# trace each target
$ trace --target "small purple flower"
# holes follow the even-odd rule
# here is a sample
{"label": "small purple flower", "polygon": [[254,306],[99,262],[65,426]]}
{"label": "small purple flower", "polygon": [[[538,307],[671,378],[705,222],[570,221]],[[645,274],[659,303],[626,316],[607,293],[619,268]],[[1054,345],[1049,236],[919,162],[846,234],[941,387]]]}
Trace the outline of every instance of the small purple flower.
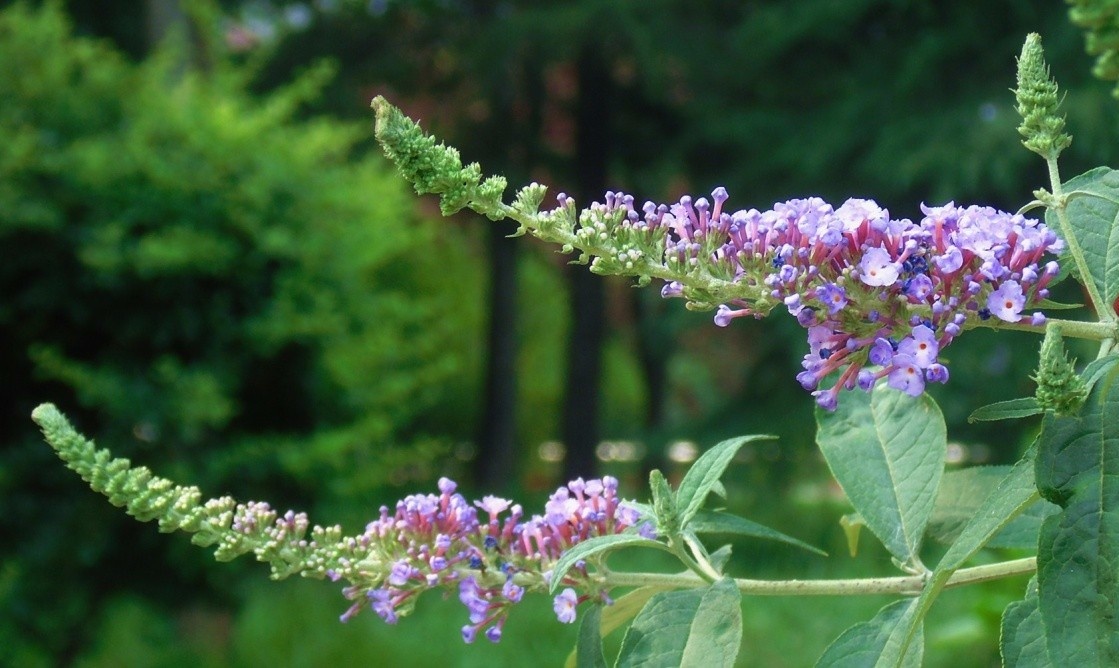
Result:
{"label": "small purple flower", "polygon": [[372,610],[388,624],[393,624],[397,623],[398,619],[395,611],[391,592],[386,589],[376,589],[369,592],[368,596],[371,601],[370,605]]}
{"label": "small purple flower", "polygon": [[576,591],[570,587],[564,589],[561,593],[554,598],[554,603],[553,608],[559,622],[567,624],[575,622],[576,616],[576,608],[578,601]]}
{"label": "small purple flower", "polygon": [[839,386],[824,390],[817,390],[812,393],[815,398],[817,404],[822,408],[828,411],[834,411],[838,403],[838,394]]}
{"label": "small purple flower", "polygon": [[502,593],[505,598],[511,602],[516,603],[522,599],[524,592],[524,588],[513,583],[511,578],[505,581],[505,583],[502,588]]}
{"label": "small purple flower", "polygon": [[888,386],[905,392],[910,396],[916,397],[924,392],[925,380],[920,368],[911,357],[899,354],[894,356],[893,367],[888,376]]}
{"label": "small purple flower", "polygon": [[725,305],[720,305],[714,318],[714,323],[720,327],[725,327],[729,326],[734,318],[733,314],[733,310]]}
{"label": "small purple flower", "polygon": [[480,501],[475,501],[474,505],[488,513],[492,519],[509,508],[511,501],[491,495],[487,495]]}
{"label": "small purple flower", "polygon": [[893,346],[888,339],[880,337],[876,339],[869,352],[869,359],[871,363],[881,366],[888,366],[893,358],[895,351]]}
{"label": "small purple flower", "polygon": [[949,246],[943,254],[934,257],[933,262],[942,273],[946,274],[950,274],[959,270],[963,264],[963,255],[959,248],[955,246]]}
{"label": "small purple flower", "polygon": [[502,636],[502,630],[500,626],[494,625],[486,630],[485,635],[488,640],[493,643],[498,643]]}
{"label": "small purple flower", "polygon": [[413,574],[415,570],[406,560],[400,560],[393,564],[388,580],[389,584],[399,587],[405,585]]}
{"label": "small purple flower", "polygon": [[829,314],[833,315],[843,309],[848,303],[845,290],[840,286],[834,283],[828,283],[817,288],[816,293],[817,298],[827,306]]}
{"label": "small purple flower", "polygon": [[1008,280],[1001,285],[998,290],[993,291],[988,297],[987,308],[991,314],[1004,321],[1011,322],[1017,322],[1025,303],[1025,299],[1021,287],[1016,281]]}
{"label": "small purple flower", "polygon": [[857,386],[861,389],[868,392],[872,390],[877,379],[877,375],[873,372],[867,369],[863,369],[859,371],[857,378]]}
{"label": "small purple flower", "polygon": [[925,369],[936,362],[939,349],[935,334],[932,329],[924,325],[919,325],[912,330],[912,335],[907,337],[900,342],[898,348],[898,353],[912,358],[919,368]]}
{"label": "small purple flower", "polygon": [[925,377],[928,382],[946,383],[949,377],[948,369],[944,365],[936,363],[929,366],[925,371]]}
{"label": "small purple flower", "polygon": [[471,645],[476,639],[477,628],[472,625],[467,625],[462,627],[461,631],[464,642]]}
{"label": "small purple flower", "polygon": [[932,293],[934,287],[931,279],[926,274],[917,274],[907,281],[905,285],[905,293],[920,302],[925,301],[928,296]]}
{"label": "small purple flower", "polygon": [[899,267],[892,259],[887,251],[881,247],[867,249],[859,263],[859,278],[864,284],[876,287],[891,286],[896,282],[899,276]]}

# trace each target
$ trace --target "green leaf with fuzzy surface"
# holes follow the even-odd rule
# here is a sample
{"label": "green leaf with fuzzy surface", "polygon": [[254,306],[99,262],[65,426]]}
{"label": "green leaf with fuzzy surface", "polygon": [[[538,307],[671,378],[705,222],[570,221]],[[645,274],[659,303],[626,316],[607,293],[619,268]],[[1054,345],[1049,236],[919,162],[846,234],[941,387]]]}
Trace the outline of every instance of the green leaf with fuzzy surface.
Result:
{"label": "green leaf with fuzzy surface", "polygon": [[945,423],[939,408],[927,393],[915,398],[882,385],[869,394],[850,392],[833,413],[817,408],[817,442],[833,474],[868,527],[898,560],[912,563],[918,560],[918,550],[933,507],[943,470],[947,445]]}
{"label": "green leaf with fuzzy surface", "polygon": [[[929,535],[940,543],[950,544],[955,541],[984,502],[1011,470],[1011,466],[979,466],[948,472],[944,476],[929,524]],[[1053,504],[1039,499],[1015,517],[986,543],[987,547],[1029,549],[1035,549],[1042,520],[1060,509]]]}
{"label": "green leaf with fuzzy surface", "polygon": [[617,665],[620,668],[676,668],[682,666],[713,668],[733,666],[741,643],[742,623],[739,591],[732,580],[725,578],[705,588],[661,593],[653,596],[635,620],[625,636]]}
{"label": "green leaf with fuzzy surface", "polygon": [[882,608],[873,619],[852,626],[839,636],[825,651],[816,664],[817,668],[883,668],[897,666],[908,668],[917,668],[921,665],[923,654],[923,632],[919,627],[917,635],[903,656],[901,650],[907,625],[916,610],[916,599],[907,599],[892,603]]}
{"label": "green leaf with fuzzy surface", "polygon": [[760,538],[782,542],[791,545],[825,556],[827,552],[776,530],[744,518],[726,513],[713,511],[699,510],[688,525],[687,529],[696,534],[731,535]]}
{"label": "green leaf with fuzzy surface", "polygon": [[[1105,303],[1110,305],[1119,293],[1119,171],[1104,167],[1099,167],[1071,179],[1063,185],[1064,192],[1069,196],[1066,210],[1070,226],[1084,254],[1090,276],[1081,278],[1094,283]],[[1046,214],[1046,222],[1052,229],[1060,231],[1059,223],[1052,211]]]}
{"label": "green leaf with fuzzy surface", "polygon": [[1037,486],[1044,497],[1061,507],[1061,512],[1046,519],[1040,532],[1038,558],[1038,604],[1053,665],[1087,667],[1119,665],[1119,384],[1105,380],[1098,383],[1077,417],[1046,416],[1038,439]]}
{"label": "green leaf with fuzzy surface", "polygon": [[1004,667],[1009,668],[1048,668],[1053,665],[1049,657],[1046,639],[1039,609],[1037,578],[1030,579],[1024,600],[1010,603],[1005,610],[1002,617],[1000,647]]}
{"label": "green leaf with fuzzy surface", "polygon": [[667,551],[670,551],[664,544],[635,533],[623,533],[610,535],[598,536],[579,543],[564,552],[553,568],[549,591],[553,593],[559,588],[564,576],[578,561],[601,556],[620,548],[631,546],[651,547]]}
{"label": "green leaf with fuzzy surface", "polygon": [[969,423],[984,421],[995,421],[1009,419],[1016,419],[1042,413],[1043,409],[1035,397],[1025,397],[1017,399],[1009,400],[987,405],[975,410],[968,418]]}
{"label": "green leaf with fuzzy surface", "polygon": [[748,443],[759,440],[770,440],[776,437],[765,435],[750,435],[726,440],[712,447],[697,459],[682,479],[676,494],[676,506],[679,511],[680,526],[686,528],[689,521],[703,505],[709,493],[721,487],[719,480],[724,473],[731,460],[741,447]]}
{"label": "green leaf with fuzzy surface", "polygon": [[602,645],[602,635],[600,631],[600,623],[602,611],[602,606],[597,604],[589,607],[584,613],[580,627],[576,650],[576,668],[606,668],[606,663]]}

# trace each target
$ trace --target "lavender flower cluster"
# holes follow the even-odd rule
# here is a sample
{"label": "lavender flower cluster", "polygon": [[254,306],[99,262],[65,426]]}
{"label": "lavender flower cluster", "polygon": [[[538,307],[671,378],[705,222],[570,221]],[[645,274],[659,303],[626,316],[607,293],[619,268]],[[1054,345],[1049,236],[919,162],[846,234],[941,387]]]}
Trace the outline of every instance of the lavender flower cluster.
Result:
{"label": "lavender flower cluster", "polygon": [[[818,198],[789,200],[768,210],[726,211],[727,191],[721,187],[713,190],[712,201],[684,197],[672,206],[647,202],[638,213],[631,195],[607,193],[605,206],[597,203],[591,208],[600,212],[624,209],[622,227],[664,237],[666,263],[688,273],[704,267],[712,274],[743,285],[759,298],[720,305],[714,319],[720,327],[744,316],[762,317],[774,303],[782,303],[808,332],[809,350],[797,379],[824,409],[835,410],[840,389],[871,389],[881,379],[912,396],[921,395],[927,382],[947,382],[949,373],[938,357],[971,320],[997,319],[1011,323],[1043,324],[1044,314],[1023,312],[1048,297],[1048,285],[1060,270],[1054,260],[1041,265],[1045,253],[1059,254],[1064,244],[1050,228],[1036,220],[980,206],[923,206],[921,222],[894,218],[872,200],[849,199],[837,209]],[[663,297],[682,296],[684,285],[671,281],[662,290]],[[834,372],[839,378],[829,387],[819,387]]]}
{"label": "lavender flower cluster", "polygon": [[[473,642],[480,631],[493,643],[500,640],[510,607],[521,600],[527,587],[546,587],[552,564],[570,547],[591,537],[619,533],[635,527],[651,538],[651,525],[641,522],[640,511],[617,498],[617,480],[609,476],[597,480],[575,479],[551,495],[543,513],[525,520],[522,505],[489,495],[471,505],[456,489],[456,483],[444,477],[438,483],[440,495],[410,495],[397,503],[394,511],[382,506],[379,518],[367,525],[364,534],[354,539],[353,552],[368,555],[358,561],[345,560],[327,574],[335,581],[343,577],[355,583],[342,591],[354,604],[341,616],[344,622],[368,606],[389,624],[411,611],[420,592],[435,588],[453,589],[468,612],[470,622],[461,629],[465,642]],[[563,579],[568,586],[554,599],[554,610],[560,622],[574,622],[577,604],[594,596],[609,603],[609,599],[588,576],[586,564],[577,564]]]}

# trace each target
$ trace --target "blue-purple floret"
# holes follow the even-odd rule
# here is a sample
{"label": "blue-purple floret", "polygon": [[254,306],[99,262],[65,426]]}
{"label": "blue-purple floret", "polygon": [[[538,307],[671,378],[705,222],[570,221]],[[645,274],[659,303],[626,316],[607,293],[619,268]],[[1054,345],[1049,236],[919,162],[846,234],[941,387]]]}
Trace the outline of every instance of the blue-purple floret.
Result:
{"label": "blue-purple floret", "polygon": [[[808,330],[810,348],[797,379],[825,409],[835,409],[840,389],[872,389],[880,380],[911,395],[921,395],[927,382],[947,382],[948,371],[936,356],[971,324],[990,319],[1041,326],[1046,318],[1037,308],[1059,270],[1056,261],[1045,261],[1046,254],[1059,255],[1064,243],[1040,221],[982,206],[921,206],[923,216],[918,222],[894,217],[872,200],[850,199],[836,209],[819,198],[796,199],[776,204],[769,210],[726,210],[727,192],[721,187],[712,192],[713,203],[685,196],[672,206],[647,202],[638,213],[625,193],[607,193],[607,208],[625,208],[632,225],[664,235],[666,263],[689,271],[703,263],[747,286],[764,286],[769,293],[757,301],[742,299],[718,306],[714,323],[725,327],[738,317],[765,315],[774,303],[781,303]],[[672,281],[662,291],[663,297],[686,296],[686,286]],[[838,379],[827,388],[819,387],[833,373]],[[882,340],[897,342],[889,352],[882,346]]]}
{"label": "blue-purple floret", "polygon": [[[464,641],[473,642],[481,632],[491,642],[499,641],[510,607],[522,600],[527,586],[543,587],[550,576],[551,567],[566,550],[591,537],[636,530],[646,537],[655,537],[652,526],[635,507],[626,504],[617,495],[618,480],[608,476],[601,479],[575,479],[549,497],[544,514],[525,519],[522,506],[492,495],[470,504],[456,490],[455,482],[443,477],[439,482],[440,495],[411,495],[398,502],[394,512],[383,506],[378,517],[354,543],[368,552],[366,560],[346,564],[329,572],[332,580],[344,577],[357,584],[344,588],[344,595],[355,603],[341,616],[344,622],[367,607],[390,625],[409,612],[420,592],[434,588],[452,589],[466,610],[469,623],[461,628]],[[588,575],[586,562],[578,562],[564,577],[563,605],[556,604],[557,617],[566,623],[574,620],[576,603],[592,596],[607,602],[610,598]],[[575,594],[576,587],[586,592],[580,599]]]}

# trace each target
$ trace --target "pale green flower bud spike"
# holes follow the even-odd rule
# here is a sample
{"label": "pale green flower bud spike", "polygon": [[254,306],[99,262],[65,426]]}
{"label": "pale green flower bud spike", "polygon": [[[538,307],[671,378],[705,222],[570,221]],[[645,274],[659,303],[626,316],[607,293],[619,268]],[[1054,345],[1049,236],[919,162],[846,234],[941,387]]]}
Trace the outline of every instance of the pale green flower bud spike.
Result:
{"label": "pale green flower bud spike", "polygon": [[[483,179],[478,164],[462,165],[459,152],[425,133],[419,125],[379,95],[370,105],[375,113],[375,135],[387,157],[395,163],[406,180],[412,183],[418,194],[439,194],[441,211],[446,216],[467,207],[494,220],[509,218],[520,223],[516,236],[529,232],[542,240],[559,245],[563,253],[577,253],[575,263],[590,264],[590,270],[596,274],[630,276],[643,286],[653,278],[679,282],[691,308],[710,310],[720,303],[744,300],[751,303],[755,312],[762,316],[777,303],[768,298],[768,289],[733,280],[735,275],[707,261],[691,266],[670,265],[666,260],[663,236],[629,226],[621,209],[594,206],[580,211],[573,199],[560,195],[558,208],[539,211],[546,193],[544,185],[533,183],[519,190],[511,206],[501,201],[507,182],[501,175]],[[713,246],[704,248],[700,255],[707,258],[714,250]]]}
{"label": "pale green flower bud spike", "polygon": [[158,520],[160,532],[184,531],[193,534],[191,541],[198,546],[216,545],[215,558],[225,562],[251,552],[258,560],[271,565],[271,578],[278,580],[297,574],[307,577],[328,577],[328,570],[345,570],[338,565],[361,557],[353,540],[344,538],[340,527],[311,527],[304,514],[290,512],[280,515],[263,503],[239,503],[227,496],[204,501],[198,487],[176,485],[170,480],[156,476],[146,467],[133,467],[127,458],[114,458],[107,449],[99,449],[75,430],[53,404],[42,404],[33,411],[32,418],[40,427],[46,440],[70,469],[78,473],[93,490],[106,496],[113,505],[125,508],[126,512],[141,521]]}
{"label": "pale green flower bud spike", "polygon": [[1039,366],[1033,379],[1037,382],[1036,397],[1042,408],[1053,411],[1059,415],[1075,415],[1087,399],[1088,389],[1086,382],[1075,370],[1075,360],[1069,361],[1064,347],[1060,327],[1054,323],[1047,325],[1045,337],[1041,346]]}
{"label": "pale green flower bud spike", "polygon": [[1017,131],[1023,136],[1023,145],[1047,160],[1056,159],[1064,148],[1070,145],[1071,137],[1064,133],[1064,117],[1057,113],[1060,101],[1056,82],[1050,77],[1048,66],[1045,61],[1040,36],[1034,32],[1027,36],[1018,60],[1017,85],[1015,92],[1018,111],[1023,120]]}

